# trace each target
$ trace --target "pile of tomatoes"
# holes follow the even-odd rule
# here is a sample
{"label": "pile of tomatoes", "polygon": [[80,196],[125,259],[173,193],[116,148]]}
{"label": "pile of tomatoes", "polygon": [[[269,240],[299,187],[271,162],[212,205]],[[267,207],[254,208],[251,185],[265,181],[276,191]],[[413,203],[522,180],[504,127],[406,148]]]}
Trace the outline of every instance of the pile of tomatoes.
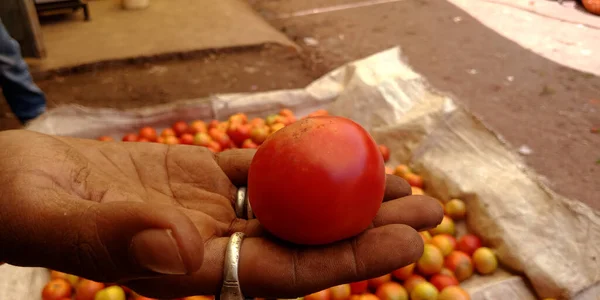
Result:
{"label": "pile of tomatoes", "polygon": [[[463,220],[466,215],[466,205],[461,199],[453,199],[445,203],[439,202],[444,207],[445,215],[441,224],[430,230],[419,232],[425,244],[423,254],[417,262],[409,265],[377,278],[336,286],[304,297],[304,300],[340,300],[344,299],[357,300],[467,300],[471,297],[465,290],[461,288],[460,283],[477,273],[481,275],[488,275],[494,273],[498,267],[498,260],[493,250],[482,246],[482,240],[473,234],[467,234],[457,237],[455,222]],[[411,185],[413,195],[424,194],[424,182],[421,176],[414,173],[407,165],[401,164],[394,169],[386,168],[386,172],[405,178]],[[384,156],[388,153],[385,148]]]}
{"label": "pile of tomatoes", "polygon": [[[492,274],[498,267],[498,262],[494,251],[482,245],[481,239],[472,234],[457,236],[454,223],[465,218],[467,205],[460,199],[453,199],[445,203],[439,202],[444,207],[445,215],[441,224],[431,230],[420,232],[425,244],[423,254],[417,262],[380,277],[368,280],[335,286],[304,297],[304,300],[378,300],[461,300],[470,299],[469,294],[460,287],[460,283],[476,273],[483,275]],[[203,146],[216,153],[234,148],[258,148],[268,136],[286,126],[296,122],[297,118],[290,109],[282,109],[279,113],[263,118],[250,119],[243,113],[233,114],[225,121],[214,120],[207,122],[199,120],[188,123],[180,120],[159,133],[153,127],[143,127],[136,133],[131,133],[121,137],[124,142],[150,142],[168,144],[181,144]],[[43,300],[148,300],[123,286],[96,282],[51,270],[51,279],[42,292]],[[402,164],[394,168],[386,167],[386,173],[402,177],[411,185],[413,194],[425,194],[423,178],[406,165]],[[385,163],[390,159],[390,149],[384,145],[378,146]],[[213,300],[213,296],[194,296],[179,300]],[[317,110],[306,117],[330,115],[326,110]],[[113,141],[112,137],[104,136],[98,139],[104,141]]]}
{"label": "pile of tomatoes", "polygon": [[[460,283],[477,273],[481,275],[488,275],[494,273],[498,267],[498,262],[494,251],[482,245],[481,239],[472,234],[457,236],[454,223],[464,219],[466,215],[466,205],[461,199],[453,199],[445,203],[439,203],[444,206],[445,215],[442,222],[435,228],[420,232],[425,244],[423,254],[417,262],[377,278],[336,286],[305,296],[303,300],[466,300],[470,299],[469,294],[460,287]],[[123,286],[100,283],[63,273],[51,271],[51,280],[43,290],[43,300],[150,300],[152,299],[140,296]],[[423,179],[406,165],[401,164],[394,169],[387,168],[387,172],[410,180],[413,194],[425,194]],[[182,300],[213,300],[213,296],[196,296],[179,299]]]}
{"label": "pile of tomatoes", "polygon": [[[77,276],[55,271],[51,271],[50,276],[50,280],[46,285],[42,291],[42,300],[129,300],[155,300],[137,294],[126,287],[114,284],[109,284],[97,282],[82,278]],[[214,300],[213,296],[193,296],[182,298],[176,300]]]}
{"label": "pile of tomatoes", "polygon": [[[136,133],[129,133],[123,136],[121,140],[125,142],[151,142],[167,144],[179,144],[203,146],[216,153],[234,148],[258,148],[265,140],[270,135],[282,128],[298,120],[290,109],[282,109],[279,113],[270,115],[265,118],[256,118],[249,120],[246,114],[242,113],[238,113],[231,116],[226,121],[212,120],[209,123],[201,120],[196,120],[189,123],[184,121],[177,121],[170,127],[164,129],[159,133],[155,128],[147,126],[142,128]],[[315,111],[306,117],[317,116],[324,116],[329,115],[327,111],[322,109]],[[104,141],[113,141],[114,139],[110,136],[102,136],[97,139]]]}

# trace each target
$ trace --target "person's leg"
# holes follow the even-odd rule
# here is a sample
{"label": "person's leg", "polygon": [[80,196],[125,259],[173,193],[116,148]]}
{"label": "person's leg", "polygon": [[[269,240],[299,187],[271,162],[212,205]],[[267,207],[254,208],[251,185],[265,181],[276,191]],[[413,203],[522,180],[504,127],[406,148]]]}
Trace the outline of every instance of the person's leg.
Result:
{"label": "person's leg", "polygon": [[0,84],[3,94],[11,109],[21,123],[25,124],[28,121],[37,117],[45,111],[46,107],[46,100],[44,94],[34,82],[29,71],[27,63],[23,59],[18,42],[11,37],[0,19]]}

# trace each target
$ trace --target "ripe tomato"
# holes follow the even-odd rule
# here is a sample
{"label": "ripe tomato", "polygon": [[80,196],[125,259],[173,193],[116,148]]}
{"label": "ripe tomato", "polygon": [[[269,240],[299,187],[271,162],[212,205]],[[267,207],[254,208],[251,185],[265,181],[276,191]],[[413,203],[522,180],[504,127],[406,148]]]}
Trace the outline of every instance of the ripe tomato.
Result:
{"label": "ripe tomato", "polygon": [[200,120],[196,120],[191,123],[188,129],[188,133],[195,135],[202,132],[207,132],[207,127],[206,123]]}
{"label": "ripe tomato", "polygon": [[180,142],[178,138],[174,136],[168,136],[164,138],[164,143],[168,145],[173,145],[180,144]]}
{"label": "ripe tomato", "polygon": [[238,123],[232,122],[228,127],[226,133],[235,144],[241,146],[244,142],[246,140],[250,138],[250,131],[251,129],[249,125],[245,124]]}
{"label": "ripe tomato", "polygon": [[595,14],[600,15],[600,1],[596,0],[583,0],[582,3],[586,10],[591,13]]}
{"label": "ripe tomato", "polygon": [[127,142],[136,142],[138,140],[138,136],[135,134],[131,133],[126,135],[122,138],[122,141]]}
{"label": "ripe tomato", "polygon": [[141,128],[138,134],[140,138],[144,138],[148,140],[149,141],[156,141],[156,140],[158,136],[156,130],[153,128],[148,126],[144,126],[146,127]]}
{"label": "ripe tomato", "polygon": [[436,274],[431,277],[429,281],[440,291],[447,287],[448,286],[452,286],[459,285],[459,281],[454,277],[446,275]]}
{"label": "ripe tomato", "polygon": [[180,143],[183,144],[188,145],[192,145],[194,142],[194,137],[193,135],[188,133],[185,133],[181,135],[180,139]]}
{"label": "ripe tomato", "polygon": [[100,141],[114,141],[114,139],[112,137],[108,136],[102,136],[97,139]]}
{"label": "ripe tomato", "polygon": [[176,136],[180,136],[188,131],[188,125],[186,122],[182,121],[177,121],[179,122],[175,122],[172,126],[173,131],[175,132]]}
{"label": "ripe tomato", "polygon": [[255,215],[264,228],[280,238],[294,243],[311,245],[331,243],[354,236],[365,230],[370,224],[378,211],[382,201],[385,188],[385,171],[383,159],[378,146],[366,130],[352,120],[341,117],[324,116],[303,119],[283,128],[270,136],[258,149],[251,163],[248,179],[249,200]]}
{"label": "ripe tomato", "polygon": [[42,300],[55,300],[63,298],[70,298],[72,293],[72,288],[69,282],[64,279],[60,278],[53,279],[45,285],[42,291]]}
{"label": "ripe tomato", "polygon": [[382,144],[378,146],[380,147],[379,148],[381,153],[385,163],[386,162],[390,159],[390,151],[388,147]]}
{"label": "ripe tomato", "polygon": [[171,128],[166,128],[162,131],[161,136],[161,137],[165,138],[169,136],[174,136],[176,135],[174,130]]}
{"label": "ripe tomato", "polygon": [[354,294],[361,294],[367,291],[368,287],[368,283],[367,279],[362,281],[350,283],[351,293]]}
{"label": "ripe tomato", "polygon": [[456,245],[457,250],[459,250],[466,253],[467,255],[471,256],[475,251],[476,250],[482,246],[481,240],[476,235],[470,234],[464,234],[457,242],[457,247]]}

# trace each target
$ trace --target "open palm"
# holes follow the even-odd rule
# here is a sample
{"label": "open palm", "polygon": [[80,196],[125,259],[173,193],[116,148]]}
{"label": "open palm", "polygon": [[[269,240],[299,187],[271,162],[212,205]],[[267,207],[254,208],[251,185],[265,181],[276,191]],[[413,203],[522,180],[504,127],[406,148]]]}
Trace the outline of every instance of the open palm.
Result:
{"label": "open palm", "polygon": [[79,275],[93,280],[123,283],[148,296],[165,298],[218,293],[222,282],[224,258],[229,236],[235,232],[244,232],[247,236],[242,245],[239,275],[242,290],[246,296],[268,297],[296,297],[335,285],[379,276],[415,261],[422,253],[422,241],[416,231],[433,227],[441,221],[442,211],[436,200],[425,196],[410,196],[410,188],[400,177],[388,176],[384,202],[370,229],[352,239],[321,247],[302,247],[285,243],[273,238],[263,230],[257,220],[236,219],[233,205],[238,187],[245,185],[253,150],[230,150],[215,155],[203,147],[179,145],[175,146],[145,143],[104,142],[51,136],[25,131],[0,133],[0,163],[4,185],[0,228],[2,245],[10,245],[0,250],[0,258],[17,265],[46,267]]}

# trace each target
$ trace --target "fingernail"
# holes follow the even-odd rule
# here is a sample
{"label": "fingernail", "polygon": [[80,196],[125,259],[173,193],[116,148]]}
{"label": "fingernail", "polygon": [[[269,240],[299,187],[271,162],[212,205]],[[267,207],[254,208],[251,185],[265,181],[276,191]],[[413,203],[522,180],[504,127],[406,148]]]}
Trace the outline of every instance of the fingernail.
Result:
{"label": "fingernail", "polygon": [[186,268],[181,256],[177,243],[170,230],[156,229],[148,229],[140,232],[133,237],[130,248],[130,253],[135,259],[140,266],[147,269],[161,274],[170,275],[183,275],[187,273]]}

